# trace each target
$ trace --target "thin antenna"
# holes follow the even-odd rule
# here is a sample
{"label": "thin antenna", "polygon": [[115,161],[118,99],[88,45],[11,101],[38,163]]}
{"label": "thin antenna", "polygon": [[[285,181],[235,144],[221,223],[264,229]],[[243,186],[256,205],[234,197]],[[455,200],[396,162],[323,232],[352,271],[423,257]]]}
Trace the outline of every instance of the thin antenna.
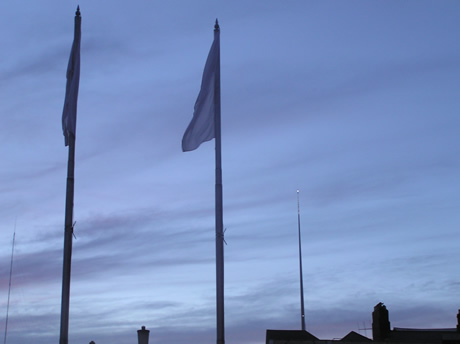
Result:
{"label": "thin antenna", "polygon": [[300,209],[299,194],[299,190],[297,190],[297,194],[298,216],[298,228],[299,250],[299,258],[300,280],[300,289],[301,311],[301,322],[302,330],[305,331],[305,321],[304,300],[303,282],[302,261],[301,240],[300,215]]}
{"label": "thin antenna", "polygon": [[5,327],[4,344],[6,344],[7,334],[8,320],[9,312],[10,296],[12,277],[13,261],[14,249],[15,239],[16,223],[16,219],[15,222],[15,226],[12,245],[12,250],[10,268],[9,281],[8,298],[7,305],[6,320]]}
{"label": "thin antenna", "polygon": [[372,330],[372,328],[370,328],[366,327],[365,321],[363,321],[363,328],[359,328],[359,322],[358,325],[358,330],[361,334],[361,330],[364,330],[364,333],[367,338],[367,330]]}

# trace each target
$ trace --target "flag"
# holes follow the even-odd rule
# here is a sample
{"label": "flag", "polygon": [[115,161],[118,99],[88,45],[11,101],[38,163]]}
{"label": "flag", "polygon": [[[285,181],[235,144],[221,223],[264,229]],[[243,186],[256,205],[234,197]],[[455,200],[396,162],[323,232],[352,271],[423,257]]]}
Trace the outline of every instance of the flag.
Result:
{"label": "flag", "polygon": [[219,31],[216,25],[216,33],[204,69],[200,91],[194,107],[193,117],[183,136],[182,143],[182,150],[185,152],[197,149],[201,143],[208,141],[215,138],[215,122],[216,106],[215,102],[216,98],[216,83],[220,81],[220,52]]}
{"label": "flag", "polygon": [[76,123],[77,103],[79,86],[80,70],[80,50],[81,28],[81,18],[79,9],[78,7],[75,18],[75,26],[74,39],[69,60],[66,77],[67,78],[65,99],[62,118],[62,123],[63,133],[65,137],[65,146],[68,146],[71,135],[75,138],[76,128]]}

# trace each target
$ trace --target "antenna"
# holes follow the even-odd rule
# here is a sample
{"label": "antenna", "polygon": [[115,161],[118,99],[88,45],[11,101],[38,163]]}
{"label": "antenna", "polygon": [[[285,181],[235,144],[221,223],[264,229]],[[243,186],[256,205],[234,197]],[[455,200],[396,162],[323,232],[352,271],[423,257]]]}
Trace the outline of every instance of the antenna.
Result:
{"label": "antenna", "polygon": [[361,333],[362,330],[364,330],[364,333],[367,338],[367,330],[372,330],[372,328],[367,328],[365,323],[363,320],[363,328],[359,328],[359,322],[358,325],[358,331]]}
{"label": "antenna", "polygon": [[16,219],[15,221],[15,226],[13,238],[12,247],[11,261],[10,266],[9,283],[8,296],[7,307],[6,318],[5,327],[4,344],[6,344],[7,335],[8,319],[9,311],[10,297],[11,285],[12,277],[13,261],[14,249],[15,239],[16,223]]}
{"label": "antenna", "polygon": [[301,240],[300,216],[300,209],[299,194],[299,190],[297,190],[297,194],[298,216],[298,228],[299,250],[299,259],[300,281],[300,290],[301,312],[301,322],[302,330],[305,331],[305,320],[304,301],[303,282],[302,261]]}

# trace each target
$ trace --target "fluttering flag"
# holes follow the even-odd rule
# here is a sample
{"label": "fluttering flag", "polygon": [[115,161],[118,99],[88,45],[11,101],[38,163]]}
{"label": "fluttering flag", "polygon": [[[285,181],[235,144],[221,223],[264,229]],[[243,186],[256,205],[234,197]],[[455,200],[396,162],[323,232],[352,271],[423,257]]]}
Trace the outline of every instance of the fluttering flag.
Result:
{"label": "fluttering flag", "polygon": [[197,149],[201,143],[208,141],[215,138],[215,124],[216,106],[215,102],[216,98],[216,82],[219,80],[218,73],[220,73],[220,47],[218,27],[216,27],[216,33],[204,69],[200,91],[194,107],[193,117],[183,136],[182,143],[182,150],[185,152]]}
{"label": "fluttering flag", "polygon": [[71,135],[75,138],[76,129],[76,125],[77,103],[79,87],[80,69],[80,51],[81,29],[81,18],[79,9],[78,7],[75,18],[75,26],[74,39],[69,60],[66,76],[67,79],[65,99],[62,118],[62,123],[63,133],[65,137],[65,146],[68,146]]}

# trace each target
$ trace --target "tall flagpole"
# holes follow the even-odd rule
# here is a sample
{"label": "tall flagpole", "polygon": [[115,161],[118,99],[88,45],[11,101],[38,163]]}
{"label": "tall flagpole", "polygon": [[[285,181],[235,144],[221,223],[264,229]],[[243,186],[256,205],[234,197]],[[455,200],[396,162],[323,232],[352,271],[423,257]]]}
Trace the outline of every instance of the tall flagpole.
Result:
{"label": "tall flagpole", "polygon": [[215,140],[216,174],[215,199],[216,205],[215,213],[216,215],[216,296],[217,344],[225,344],[224,317],[224,246],[223,217],[223,200],[221,154],[221,116],[220,63],[220,27],[216,18],[214,33],[214,39],[218,41],[217,49],[218,59],[215,81],[215,105]]}
{"label": "tall flagpole", "polygon": [[64,245],[63,271],[62,282],[61,316],[60,340],[59,344],[68,344],[69,316],[70,294],[71,264],[72,249],[73,229],[73,210],[74,188],[74,176],[75,154],[75,137],[71,135],[69,139],[69,152],[68,163],[67,180],[66,199],[65,222]]}
{"label": "tall flagpole", "polygon": [[207,58],[203,74],[200,92],[195,103],[193,117],[184,134],[182,141],[182,150],[185,152],[197,149],[201,143],[208,141],[215,138],[215,161],[216,165],[215,196],[215,220],[216,242],[216,302],[217,344],[225,344],[224,325],[224,256],[223,205],[221,147],[221,104],[220,73],[220,30],[217,18],[214,28],[214,40]]}
{"label": "tall flagpole", "polygon": [[6,344],[7,336],[8,321],[9,315],[10,294],[11,290],[12,278],[13,262],[14,252],[15,236],[16,226],[16,221],[15,223],[15,229],[13,237],[12,248],[11,260],[10,265],[9,284],[8,294],[7,307],[5,324],[4,343],[5,344]]}
{"label": "tall flagpole", "polygon": [[300,209],[299,194],[299,190],[297,190],[297,194],[298,216],[298,229],[299,251],[299,258],[300,280],[300,290],[301,312],[301,326],[303,331],[305,331],[306,330],[305,325],[305,321],[304,300],[303,282],[302,261],[301,240],[300,218]]}
{"label": "tall flagpole", "polygon": [[[68,101],[67,97],[73,96],[75,111],[73,121],[73,126],[72,130],[65,132],[66,139],[66,143],[69,147],[67,175],[66,197],[65,220],[64,247],[62,286],[61,313],[60,334],[60,344],[68,344],[69,320],[70,287],[73,228],[74,184],[75,156],[75,134],[76,112],[76,97],[78,93],[79,65],[78,66],[78,75],[69,75],[69,68],[67,73],[68,83],[66,93],[65,107]],[[79,63],[79,51],[81,24],[81,19],[79,7],[78,6],[75,17],[74,43],[70,59],[69,66],[73,68],[72,63],[76,57],[73,55],[76,42],[78,42],[78,65]],[[69,82],[72,82],[75,77],[77,81],[76,89],[70,89]],[[77,92],[71,95],[67,92]],[[66,112],[66,107],[63,112]]]}

